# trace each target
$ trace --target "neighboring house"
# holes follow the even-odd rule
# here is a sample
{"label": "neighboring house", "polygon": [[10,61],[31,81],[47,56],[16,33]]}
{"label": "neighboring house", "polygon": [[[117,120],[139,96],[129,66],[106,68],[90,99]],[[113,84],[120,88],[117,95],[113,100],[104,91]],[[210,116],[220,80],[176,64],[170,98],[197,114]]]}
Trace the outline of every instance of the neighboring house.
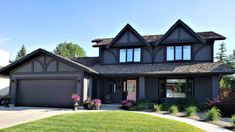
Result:
{"label": "neighboring house", "polygon": [[7,66],[0,70],[0,74],[6,75],[10,75],[11,83],[10,91],[13,103],[17,105],[30,106],[72,107],[71,94],[76,93],[84,100],[89,97],[96,98],[101,98],[104,102],[119,103],[123,100],[135,100],[143,98],[153,101],[168,101],[185,98],[193,98],[197,101],[204,101],[207,99],[211,99],[219,95],[219,79],[221,75],[234,73],[230,68],[223,64],[213,62],[214,44],[215,40],[223,40],[226,38],[212,31],[195,33],[193,30],[180,20],[179,20],[163,35],[152,35],[142,36],[133,28],[128,23],[115,38],[106,38],[91,40],[96,43],[92,47],[99,47],[99,57],[89,57],[68,59],[54,54],[42,49],[39,49],[29,54],[25,57]]}
{"label": "neighboring house", "polygon": [[[5,95],[7,95],[9,91],[9,84],[10,84],[9,80],[9,76],[1,76],[0,74],[0,96]],[[9,53],[3,50],[0,50],[0,69],[5,66],[9,64]]]}

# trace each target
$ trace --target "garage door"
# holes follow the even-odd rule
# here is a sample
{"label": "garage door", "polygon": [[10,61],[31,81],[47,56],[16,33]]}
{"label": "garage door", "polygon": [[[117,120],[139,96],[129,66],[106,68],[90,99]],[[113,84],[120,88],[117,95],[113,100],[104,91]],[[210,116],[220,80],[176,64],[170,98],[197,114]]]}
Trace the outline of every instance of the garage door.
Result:
{"label": "garage door", "polygon": [[39,79],[31,80],[33,79],[29,80],[18,80],[17,91],[17,105],[24,106],[34,106],[53,107],[71,107],[72,105],[71,96],[76,90],[76,81],[73,79]]}

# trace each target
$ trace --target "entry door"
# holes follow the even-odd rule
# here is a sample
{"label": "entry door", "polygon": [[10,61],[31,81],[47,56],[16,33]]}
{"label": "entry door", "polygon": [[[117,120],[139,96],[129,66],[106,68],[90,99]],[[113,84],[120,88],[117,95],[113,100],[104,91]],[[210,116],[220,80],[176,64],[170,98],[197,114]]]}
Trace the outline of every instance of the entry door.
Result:
{"label": "entry door", "polygon": [[120,79],[111,81],[111,85],[112,95],[112,102],[115,103],[120,103],[123,98],[123,91],[122,80],[118,80]]}
{"label": "entry door", "polygon": [[137,88],[136,80],[127,80],[127,100],[132,100],[136,101],[136,86]]}

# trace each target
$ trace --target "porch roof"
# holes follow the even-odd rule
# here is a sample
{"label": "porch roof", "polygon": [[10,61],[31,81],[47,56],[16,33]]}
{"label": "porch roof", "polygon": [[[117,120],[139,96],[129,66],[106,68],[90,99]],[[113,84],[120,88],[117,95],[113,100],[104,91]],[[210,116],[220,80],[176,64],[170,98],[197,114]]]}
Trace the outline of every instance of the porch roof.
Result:
{"label": "porch roof", "polygon": [[149,64],[128,64],[108,65],[103,65],[99,64],[91,65],[90,67],[102,75],[113,75],[130,74],[130,75],[134,74],[143,75],[152,75],[171,74],[219,74],[231,74],[235,72],[232,69],[225,65],[221,63],[204,62],[202,63],[169,63]]}

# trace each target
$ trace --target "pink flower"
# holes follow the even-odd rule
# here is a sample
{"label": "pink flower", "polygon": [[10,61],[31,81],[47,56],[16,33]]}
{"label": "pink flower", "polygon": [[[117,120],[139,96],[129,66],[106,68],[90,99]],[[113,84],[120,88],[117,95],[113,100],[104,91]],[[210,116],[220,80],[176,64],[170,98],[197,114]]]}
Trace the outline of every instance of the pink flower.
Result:
{"label": "pink flower", "polygon": [[121,103],[122,104],[124,105],[125,104],[129,101],[127,100],[122,100]]}
{"label": "pink flower", "polygon": [[101,104],[101,100],[100,99],[96,99],[94,100],[95,104]]}
{"label": "pink flower", "polygon": [[74,101],[80,101],[80,96],[77,95],[77,94],[73,94],[75,95],[72,95],[71,99]]}

